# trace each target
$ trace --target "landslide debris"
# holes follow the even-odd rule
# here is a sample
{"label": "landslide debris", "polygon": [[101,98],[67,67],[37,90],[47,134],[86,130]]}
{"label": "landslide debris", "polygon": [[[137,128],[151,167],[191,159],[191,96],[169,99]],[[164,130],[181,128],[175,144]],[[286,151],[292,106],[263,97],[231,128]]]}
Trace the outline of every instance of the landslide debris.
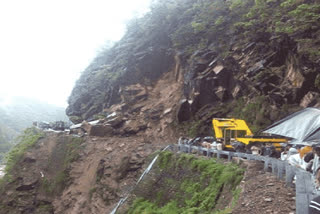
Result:
{"label": "landslide debris", "polygon": [[284,181],[279,180],[273,175],[269,172],[263,172],[263,163],[256,161],[245,161],[246,169],[243,180],[240,185],[241,191],[237,205],[233,208],[233,213],[243,213],[254,214],[258,213],[279,214],[294,214],[296,209],[295,204],[295,189],[286,185]]}
{"label": "landslide debris", "polygon": [[[72,214],[85,213],[99,214],[105,212],[111,212],[118,201],[136,182],[141,172],[141,168],[148,156],[158,149],[175,142],[178,137],[175,131],[173,122],[175,117],[174,107],[179,99],[180,83],[172,71],[163,75],[153,86],[148,89],[147,98],[141,99],[135,97],[145,94],[145,88],[139,85],[124,88],[129,94],[123,99],[130,100],[130,104],[123,102],[117,105],[113,105],[110,111],[114,112],[111,117],[101,119],[101,123],[93,124],[83,122],[82,126],[88,134],[81,132],[82,137],[56,132],[45,132],[44,138],[27,150],[22,159],[29,154],[33,157],[28,166],[21,162],[15,165],[17,174],[15,178],[20,177],[38,181],[31,189],[23,191],[23,200],[19,198],[21,193],[16,190],[17,186],[15,183],[9,183],[5,186],[3,195],[0,199],[1,203],[12,213],[27,209],[29,213],[36,213],[44,204],[48,212]],[[69,151],[70,148],[75,157],[70,160],[69,155],[65,156],[61,151]],[[74,149],[72,139],[79,139],[82,143]],[[35,174],[25,174],[30,168]],[[54,184],[66,184],[60,187]],[[45,175],[42,179],[40,171]],[[139,91],[137,94],[131,91]],[[12,204],[10,201],[17,201]],[[39,213],[46,213],[44,210]]]}

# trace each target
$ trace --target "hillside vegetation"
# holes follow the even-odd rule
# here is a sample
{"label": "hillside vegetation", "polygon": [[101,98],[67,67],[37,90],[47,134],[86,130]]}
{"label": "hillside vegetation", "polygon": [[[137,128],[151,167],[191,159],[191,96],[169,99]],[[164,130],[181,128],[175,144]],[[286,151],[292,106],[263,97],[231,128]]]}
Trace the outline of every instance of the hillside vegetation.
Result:
{"label": "hillside vegetation", "polygon": [[220,163],[213,159],[202,158],[184,154],[180,155],[176,155],[170,152],[164,152],[160,154],[158,162],[154,167],[151,174],[140,184],[135,188],[133,196],[129,199],[133,201],[129,209],[124,213],[135,214],[145,213],[154,214],[169,213],[173,214],[184,213],[230,213],[238,198],[241,190],[237,188],[243,176],[244,170],[235,164],[228,164]]}
{"label": "hillside vegetation", "polygon": [[17,137],[19,133],[19,132],[7,126],[0,122],[0,162],[2,161],[5,155],[10,149],[13,146],[15,137]]}

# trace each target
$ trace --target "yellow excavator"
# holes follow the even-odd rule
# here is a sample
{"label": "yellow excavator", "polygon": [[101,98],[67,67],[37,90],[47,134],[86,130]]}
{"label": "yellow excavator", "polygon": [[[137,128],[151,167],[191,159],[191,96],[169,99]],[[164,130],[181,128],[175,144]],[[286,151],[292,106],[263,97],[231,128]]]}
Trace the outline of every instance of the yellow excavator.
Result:
{"label": "yellow excavator", "polygon": [[279,138],[275,136],[254,136],[253,134],[244,120],[231,118],[214,118],[212,121],[213,127],[217,141],[223,144],[223,147],[228,150],[245,151],[249,151],[253,146],[257,147],[261,150],[266,147],[273,147],[277,151],[281,151],[282,147],[280,143],[287,143],[289,139],[283,138]]}

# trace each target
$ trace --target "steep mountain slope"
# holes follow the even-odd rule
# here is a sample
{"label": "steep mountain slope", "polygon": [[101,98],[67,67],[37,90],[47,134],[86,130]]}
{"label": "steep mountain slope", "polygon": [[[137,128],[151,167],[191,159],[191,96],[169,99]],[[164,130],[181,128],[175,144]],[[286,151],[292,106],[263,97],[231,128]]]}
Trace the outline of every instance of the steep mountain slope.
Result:
{"label": "steep mountain slope", "polygon": [[[98,132],[92,135],[81,138],[62,133],[50,133],[45,132],[40,140],[28,147],[25,153],[18,158],[13,152],[15,163],[12,167],[13,171],[9,171],[3,181],[0,200],[0,213],[57,213],[70,213],[74,214],[83,213],[106,213],[111,212],[118,200],[135,184],[144,163],[148,163],[148,158],[153,152],[162,148],[168,144],[175,142],[178,137],[172,127],[175,115],[173,110],[179,101],[179,93],[181,84],[172,71],[165,74],[151,87],[146,88],[138,84],[124,88],[127,93],[123,98],[125,102],[118,105],[114,105],[112,111],[118,112],[116,118],[109,120],[110,124],[102,128],[103,132]],[[18,143],[17,148],[22,148]],[[124,108],[128,111],[123,112]]]}
{"label": "steep mountain slope", "polygon": [[319,105],[319,41],[319,16],[320,6],[317,0],[286,1],[282,0],[208,1],[169,0],[156,2],[153,6],[151,12],[141,19],[133,20],[124,38],[113,47],[102,54],[86,69],[79,80],[70,97],[67,113],[75,123],[112,113],[108,110],[112,105],[124,102],[120,99],[125,93],[123,88],[138,82],[144,87],[150,86],[164,73],[172,71],[171,67],[178,66],[183,78],[183,86],[180,94],[181,100],[187,99],[180,108],[182,112],[178,118],[178,122],[187,121],[191,123],[201,121],[196,129],[197,134],[208,134],[208,130],[202,130],[208,123],[212,116],[231,116],[244,118],[253,126],[255,131],[299,108]]}

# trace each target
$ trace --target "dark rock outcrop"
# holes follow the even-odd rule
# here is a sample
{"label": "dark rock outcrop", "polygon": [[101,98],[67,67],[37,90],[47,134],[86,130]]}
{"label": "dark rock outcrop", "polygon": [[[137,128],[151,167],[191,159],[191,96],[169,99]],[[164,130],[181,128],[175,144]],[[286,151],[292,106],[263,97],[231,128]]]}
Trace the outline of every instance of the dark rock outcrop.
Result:
{"label": "dark rock outcrop", "polygon": [[184,100],[181,100],[178,110],[177,116],[177,120],[180,122],[186,121],[190,119],[191,115],[191,107],[187,99],[182,99]]}
{"label": "dark rock outcrop", "polygon": [[[173,56],[168,38],[162,38],[163,34],[155,36],[152,46],[143,38],[136,38],[134,43],[127,43],[129,39],[125,37],[107,53],[102,62],[96,60],[88,67],[77,82],[68,101],[69,105],[66,112],[72,122],[80,122],[83,120],[89,120],[93,119],[93,115],[100,113],[104,109],[121,102],[128,94],[138,92],[132,89],[125,87],[139,83],[137,87],[143,88],[142,84],[147,86],[150,82],[157,80],[163,73],[167,72],[172,65],[173,61]],[[141,94],[137,99],[144,99],[147,94]]]}

